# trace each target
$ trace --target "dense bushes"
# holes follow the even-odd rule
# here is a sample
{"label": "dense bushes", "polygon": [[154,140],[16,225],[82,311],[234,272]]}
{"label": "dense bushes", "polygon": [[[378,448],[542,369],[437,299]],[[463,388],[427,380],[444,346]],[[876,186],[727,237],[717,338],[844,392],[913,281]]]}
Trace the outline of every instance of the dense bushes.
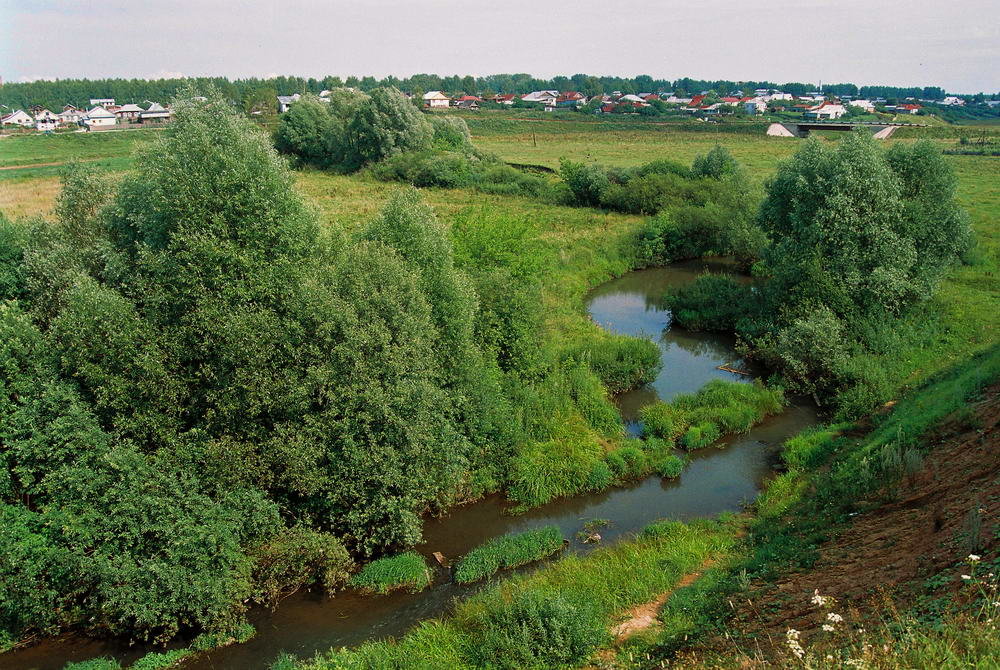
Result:
{"label": "dense bushes", "polygon": [[492,575],[500,570],[521,566],[544,558],[560,550],[564,545],[562,533],[557,526],[549,526],[538,529],[497,537],[474,549],[460,560],[453,575],[457,583],[467,583],[476,581]]}
{"label": "dense bushes", "polygon": [[784,403],[784,397],[781,389],[769,389],[759,384],[745,384],[714,379],[696,393],[680,395],[668,403],[660,402],[644,407],[641,414],[644,429],[649,435],[669,441],[676,441],[687,449],[695,449],[707,446],[725,434],[744,433],[768,416],[780,411]]}
{"label": "dense bushes", "polygon": [[369,172],[374,178],[383,181],[398,181],[421,187],[470,188],[489,194],[508,195],[541,196],[549,192],[550,186],[546,179],[516,169],[501,162],[494,157],[453,150],[449,147],[447,151],[438,150],[401,154],[372,166]]}
{"label": "dense bushes", "polygon": [[[770,239],[767,245],[756,245],[761,260],[753,266],[757,279],[752,288],[741,287],[732,281],[708,276],[668,298],[678,323],[694,328],[733,330],[744,340],[746,352],[777,372],[783,385],[793,391],[833,398],[840,417],[856,417],[886,399],[892,385],[884,369],[869,360],[893,329],[915,330],[900,320],[931,295],[946,270],[970,247],[970,232],[966,215],[955,203],[955,176],[931,143],[899,144],[884,152],[867,132],[859,131],[832,148],[815,141],[806,143],[767,186],[767,194],[756,219],[760,230]],[[654,224],[639,245],[653,256],[660,250],[654,242],[671,238],[672,229],[665,223]],[[700,169],[712,173],[731,169],[717,155]]]}

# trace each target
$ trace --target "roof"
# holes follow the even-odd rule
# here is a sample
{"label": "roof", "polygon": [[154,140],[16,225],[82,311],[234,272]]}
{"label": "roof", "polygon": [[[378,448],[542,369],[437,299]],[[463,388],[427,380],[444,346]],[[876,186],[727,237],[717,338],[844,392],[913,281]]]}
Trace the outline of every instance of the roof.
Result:
{"label": "roof", "polygon": [[121,106],[117,111],[120,112],[142,112],[143,110],[136,104],[129,103]]}
{"label": "roof", "polygon": [[483,100],[477,96],[471,95],[465,95],[458,98],[457,97],[457,101],[462,102],[467,102],[471,101],[480,102]]}
{"label": "roof", "polygon": [[903,105],[898,105],[897,108],[912,110],[915,109],[920,109],[922,105],[916,104],[901,104]]}
{"label": "roof", "polygon": [[423,95],[423,100],[447,100],[450,98],[440,91],[429,91]]}
{"label": "roof", "polygon": [[163,106],[156,102],[151,102],[149,108],[145,111],[150,112],[156,112],[167,111]]}
{"label": "roof", "polygon": [[693,96],[691,100],[688,104],[689,107],[698,107],[702,104],[700,103],[708,96],[704,94]]}
{"label": "roof", "polygon": [[86,113],[87,117],[92,118],[112,118],[115,116],[112,113],[100,106],[96,106]]}

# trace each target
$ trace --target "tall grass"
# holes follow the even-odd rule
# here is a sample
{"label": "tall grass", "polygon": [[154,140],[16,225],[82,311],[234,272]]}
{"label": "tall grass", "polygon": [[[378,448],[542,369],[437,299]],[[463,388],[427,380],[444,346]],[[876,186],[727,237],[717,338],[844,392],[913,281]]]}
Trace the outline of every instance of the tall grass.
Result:
{"label": "tall grass", "polygon": [[640,415],[646,435],[677,442],[688,450],[708,446],[726,434],[744,433],[768,416],[780,412],[785,403],[782,389],[771,389],[759,383],[748,384],[718,380],[712,380],[696,393],[680,395],[670,402],[655,403],[642,409]]}
{"label": "tall grass", "polygon": [[464,670],[474,668],[518,669],[570,667],[585,661],[598,646],[609,640],[609,628],[619,613],[674,587],[683,576],[697,569],[707,561],[728,555],[738,523],[732,520],[691,522],[661,522],[653,525],[635,540],[604,548],[586,556],[571,554],[530,574],[514,576],[458,604],[453,617],[424,623],[397,641],[370,642],[356,649],[332,650],[298,666],[303,670],[330,670],[370,668]]}
{"label": "tall grass", "polygon": [[457,583],[470,583],[492,575],[502,569],[517,567],[542,559],[560,550],[564,545],[564,538],[559,528],[553,525],[520,533],[504,535],[493,539],[474,549],[462,559],[455,569],[454,578]]}
{"label": "tall grass", "polygon": [[423,557],[415,552],[411,551],[394,556],[378,559],[365,565],[360,572],[353,576],[349,582],[351,586],[370,593],[385,594],[395,590],[405,589],[415,593],[429,586],[432,576]]}

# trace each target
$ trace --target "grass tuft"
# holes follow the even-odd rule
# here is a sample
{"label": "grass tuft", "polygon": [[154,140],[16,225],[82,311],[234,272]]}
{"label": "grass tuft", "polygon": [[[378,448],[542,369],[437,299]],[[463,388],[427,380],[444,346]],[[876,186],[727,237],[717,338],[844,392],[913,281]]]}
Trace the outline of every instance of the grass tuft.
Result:
{"label": "grass tuft", "polygon": [[395,590],[405,589],[415,593],[429,586],[431,579],[431,574],[422,556],[412,551],[394,556],[378,559],[365,565],[360,572],[353,576],[349,582],[350,585],[363,591],[371,593],[385,594]]}
{"label": "grass tuft", "polygon": [[517,567],[542,559],[560,550],[564,545],[563,535],[557,526],[552,525],[542,528],[514,534],[508,534],[491,540],[473,550],[461,560],[455,571],[454,578],[457,583],[470,583],[490,576],[502,569]]}

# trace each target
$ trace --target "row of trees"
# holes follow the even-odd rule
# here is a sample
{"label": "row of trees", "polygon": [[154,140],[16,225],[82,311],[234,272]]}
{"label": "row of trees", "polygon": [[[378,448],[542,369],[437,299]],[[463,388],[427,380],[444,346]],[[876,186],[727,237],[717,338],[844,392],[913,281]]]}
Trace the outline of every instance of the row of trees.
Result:
{"label": "row of trees", "polygon": [[412,93],[422,93],[433,90],[473,94],[504,93],[524,94],[536,90],[576,90],[590,97],[615,91],[631,93],[672,91],[689,95],[709,90],[723,96],[738,90],[748,94],[759,88],[779,89],[797,95],[818,91],[834,96],[845,95],[868,97],[942,99],[946,92],[940,87],[857,86],[853,84],[826,84],[821,87],[811,83],[789,82],[714,80],[683,78],[671,80],[642,75],[634,77],[597,76],[581,74],[544,79],[521,73],[483,76],[416,74],[408,78],[338,77],[309,78],[284,76],[267,79],[251,78],[230,80],[224,77],[146,80],[142,79],[72,79],[23,83],[7,83],[0,87],[0,104],[16,109],[39,105],[55,110],[66,104],[85,106],[91,98],[110,97],[122,102],[165,101],[171,99],[184,87],[193,84],[200,88],[213,87],[228,99],[238,103],[247,111],[275,111],[275,96],[318,92],[344,87],[370,92],[377,88],[393,87]]}

